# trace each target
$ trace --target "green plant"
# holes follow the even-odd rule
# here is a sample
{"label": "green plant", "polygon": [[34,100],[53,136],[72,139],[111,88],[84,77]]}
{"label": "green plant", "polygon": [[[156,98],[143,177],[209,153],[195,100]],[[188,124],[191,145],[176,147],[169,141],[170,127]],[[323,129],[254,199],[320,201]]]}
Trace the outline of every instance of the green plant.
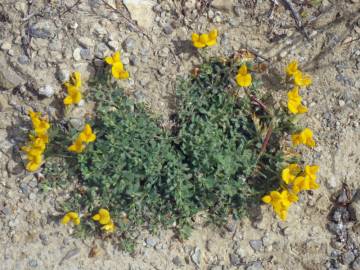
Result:
{"label": "green plant", "polygon": [[[180,81],[177,91],[177,103],[176,112],[172,117],[173,127],[168,129],[161,127],[161,119],[153,115],[141,104],[137,104],[120,89],[105,80],[98,80],[92,88],[91,97],[97,104],[93,126],[97,138],[95,142],[89,145],[84,153],[72,157],[71,168],[79,176],[79,185],[67,203],[69,209],[81,209],[85,216],[89,216],[101,207],[109,209],[117,226],[121,231],[121,235],[125,236],[139,226],[145,225],[151,229],[156,229],[159,225],[176,228],[181,236],[185,237],[190,233],[191,218],[200,212],[206,213],[210,220],[217,223],[223,223],[231,213],[235,218],[243,215],[254,200],[259,201],[260,196],[277,186],[278,172],[285,158],[281,150],[281,140],[285,132],[292,129],[293,125],[280,108],[270,110],[259,98],[260,80],[254,80],[251,87],[246,91],[233,86],[233,79],[240,64],[236,61],[213,59],[199,67],[199,74]],[[93,227],[86,225],[88,229]]]}

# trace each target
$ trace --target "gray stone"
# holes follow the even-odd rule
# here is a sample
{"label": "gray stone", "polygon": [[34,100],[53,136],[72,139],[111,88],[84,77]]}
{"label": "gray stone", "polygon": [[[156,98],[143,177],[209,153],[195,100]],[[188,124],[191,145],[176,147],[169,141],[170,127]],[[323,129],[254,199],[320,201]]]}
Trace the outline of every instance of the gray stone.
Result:
{"label": "gray stone", "polygon": [[95,56],[99,58],[104,58],[106,56],[110,55],[110,50],[105,43],[99,43],[96,47],[95,52]]}
{"label": "gray stone", "polygon": [[39,236],[40,239],[43,245],[45,246],[49,245],[49,240],[48,236],[44,233],[40,233]]}
{"label": "gray stone", "polygon": [[28,64],[30,63],[30,59],[25,55],[20,55],[18,58],[18,62],[21,64],[26,65],[24,64]]}
{"label": "gray stone", "polygon": [[360,270],[360,256],[358,256],[353,262],[351,266],[351,269],[356,270]]}
{"label": "gray stone", "polygon": [[241,260],[240,256],[239,256],[235,254],[231,253],[229,256],[230,262],[233,266],[236,266],[241,264]]}
{"label": "gray stone", "polygon": [[25,183],[21,183],[20,186],[21,192],[24,194],[28,194],[29,192],[29,188],[27,184]]}
{"label": "gray stone", "polygon": [[119,50],[120,44],[119,46],[119,42],[115,41],[110,41],[107,43],[108,45],[111,49],[116,51]]}
{"label": "gray stone", "polygon": [[90,49],[82,49],[80,50],[80,54],[82,58],[82,59],[87,60],[91,60],[92,58],[92,54]]}
{"label": "gray stone", "polygon": [[9,207],[5,207],[1,209],[1,213],[6,216],[10,215],[11,213],[11,209]]}
{"label": "gray stone", "polygon": [[138,62],[137,57],[136,56],[132,54],[131,56],[130,54],[129,61],[130,65],[135,66]]}
{"label": "gray stone", "polygon": [[129,12],[132,19],[135,20],[140,27],[145,29],[150,30],[154,21],[155,15],[153,8],[155,6],[156,2],[151,0],[123,0],[123,3],[126,7]]}
{"label": "gray stone", "polygon": [[173,29],[171,25],[168,24],[164,26],[163,29],[164,33],[168,35],[172,34],[173,33]]}
{"label": "gray stone", "polygon": [[49,48],[50,51],[55,51],[60,52],[62,49],[62,43],[58,40],[52,40],[49,44],[48,48]]}
{"label": "gray stone", "polygon": [[80,61],[81,59],[81,50],[83,50],[79,47],[77,48],[73,51],[73,57],[75,61]]}
{"label": "gray stone", "polygon": [[254,251],[258,252],[259,251],[263,248],[263,244],[261,240],[250,240],[249,243],[251,247],[252,247]]}
{"label": "gray stone", "polygon": [[179,256],[175,256],[172,260],[173,264],[179,267],[183,266],[184,265],[183,261]]}
{"label": "gray stone", "polygon": [[262,262],[257,261],[255,262],[254,262],[250,264],[246,267],[246,270],[262,270],[264,269],[261,263]]}
{"label": "gray stone", "polygon": [[157,240],[153,238],[149,237],[147,238],[146,238],[145,242],[147,246],[151,247],[155,247],[156,243],[157,245]]}
{"label": "gray stone", "polygon": [[122,44],[123,49],[127,52],[129,52],[133,51],[136,46],[136,40],[134,38],[130,37],[128,37]]}
{"label": "gray stone", "polygon": [[166,58],[168,55],[170,51],[171,50],[167,47],[163,47],[162,49],[158,51],[158,55],[161,57]]}
{"label": "gray stone", "polygon": [[342,263],[346,265],[350,264],[355,260],[355,256],[353,252],[352,251],[348,251],[344,253],[343,253],[341,257],[342,261]]}
{"label": "gray stone", "polygon": [[198,267],[200,266],[201,258],[201,251],[199,247],[197,247],[192,251],[191,255],[191,259],[195,265],[199,266]]}
{"label": "gray stone", "polygon": [[29,196],[30,201],[31,200],[35,200],[36,198],[36,194],[34,193],[30,193]]}
{"label": "gray stone", "polygon": [[2,112],[6,110],[8,106],[8,102],[6,96],[4,95],[0,95],[0,112]]}
{"label": "gray stone", "polygon": [[94,47],[95,44],[93,39],[86,37],[80,37],[79,39],[78,37],[78,42],[80,45],[81,46],[85,48],[90,48]]}
{"label": "gray stone", "polygon": [[213,0],[210,5],[216,9],[228,12],[232,10],[233,6],[233,0],[225,0],[227,1],[221,0]]}
{"label": "gray stone", "polygon": [[12,46],[13,45],[9,42],[3,42],[0,48],[2,49],[0,50],[6,51],[10,50]]}
{"label": "gray stone", "polygon": [[54,24],[50,21],[43,21],[41,22],[40,22],[30,26],[29,29],[29,35],[35,38],[48,39],[52,38],[55,36],[55,32],[56,28]]}
{"label": "gray stone", "polygon": [[54,94],[54,88],[50,85],[46,85],[44,86],[40,88],[39,87],[38,93],[39,91],[39,95],[44,96],[49,98],[53,96]]}
{"label": "gray stone", "polygon": [[39,265],[38,264],[37,260],[33,259],[30,259],[28,264],[29,264],[30,267],[35,268]]}
{"label": "gray stone", "polygon": [[62,83],[63,83],[69,80],[70,76],[70,74],[69,70],[65,69],[62,69],[59,65],[56,73],[56,78]]}
{"label": "gray stone", "polygon": [[3,53],[0,53],[0,90],[4,89],[7,90],[12,89],[24,83],[25,82],[15,71],[10,68]]}

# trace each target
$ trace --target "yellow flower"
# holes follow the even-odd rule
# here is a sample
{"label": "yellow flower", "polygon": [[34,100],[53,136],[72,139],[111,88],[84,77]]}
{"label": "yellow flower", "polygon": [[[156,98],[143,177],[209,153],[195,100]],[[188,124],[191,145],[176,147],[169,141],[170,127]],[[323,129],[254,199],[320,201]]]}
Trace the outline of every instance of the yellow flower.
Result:
{"label": "yellow flower", "polygon": [[264,203],[269,204],[271,204],[275,212],[282,220],[286,220],[287,216],[287,211],[290,206],[293,202],[297,202],[298,198],[295,194],[291,193],[286,190],[282,190],[281,193],[277,191],[271,191],[269,195],[265,195],[262,199]]}
{"label": "yellow flower", "polygon": [[120,53],[118,50],[117,52],[116,52],[111,56],[109,56],[104,59],[107,64],[112,65],[115,63],[117,63],[121,62]]}
{"label": "yellow flower", "polygon": [[311,177],[304,175],[306,176],[301,176],[297,177],[294,181],[292,191],[296,194],[303,190],[308,190],[320,188],[319,187],[318,183],[315,182],[315,179],[309,178]]}
{"label": "yellow flower", "polygon": [[212,46],[216,45],[217,41],[218,31],[217,29],[213,29],[208,33],[199,34],[195,33],[192,34],[192,38],[193,46],[197,48],[203,48],[207,46]]}
{"label": "yellow flower", "polygon": [[99,209],[98,213],[93,216],[92,218],[94,221],[98,221],[100,224],[105,225],[109,224],[111,221],[111,219],[109,211],[105,209],[101,208],[102,209]]}
{"label": "yellow flower", "polygon": [[70,85],[71,86],[67,87],[67,92],[69,94],[65,97],[63,101],[65,105],[77,104],[81,101],[82,97],[82,95],[79,89],[75,87]]}
{"label": "yellow flower", "polygon": [[283,169],[281,174],[283,181],[287,184],[292,183],[301,171],[301,169],[299,165],[297,164],[290,164],[285,168]]}
{"label": "yellow flower", "polygon": [[46,134],[47,130],[50,128],[50,124],[49,123],[46,119],[42,118],[41,119],[41,114],[38,112],[29,111],[29,115],[32,121],[32,124],[36,134],[38,135],[42,135]]}
{"label": "yellow flower", "polygon": [[320,167],[316,165],[310,166],[311,165],[306,165],[305,168],[305,176],[310,178],[313,181],[315,181],[317,176],[316,175],[317,171],[318,173],[319,168]]}
{"label": "yellow flower", "polygon": [[80,224],[80,220],[79,215],[75,212],[71,211],[64,215],[64,216],[61,221],[61,223],[65,225],[69,223],[71,221],[74,223],[72,224],[78,225]]}
{"label": "yellow flower", "polygon": [[309,128],[305,128],[305,129],[298,133],[293,134],[291,135],[292,143],[296,146],[300,144],[303,144],[309,147],[314,147],[316,144],[313,138],[313,133]]}
{"label": "yellow flower", "polygon": [[87,143],[95,141],[96,137],[96,136],[92,131],[91,126],[88,124],[86,124],[83,131],[79,134],[81,141]]}
{"label": "yellow flower", "polygon": [[121,62],[117,62],[112,65],[112,74],[115,79],[128,79],[129,77],[129,72],[125,70],[124,69],[123,64]]}
{"label": "yellow flower", "polygon": [[67,95],[63,101],[65,105],[77,104],[81,101],[82,97],[80,89],[81,87],[81,76],[79,72],[73,72],[71,76],[69,81],[64,83],[65,88],[66,86],[67,91]]}
{"label": "yellow flower", "polygon": [[288,65],[286,69],[286,72],[288,76],[293,76],[298,70],[298,62],[296,60],[292,60]]}
{"label": "yellow flower", "polygon": [[68,151],[78,153],[82,153],[85,148],[85,144],[84,146],[82,139],[79,137],[78,137],[73,144],[68,147]]}
{"label": "yellow flower", "polygon": [[250,73],[249,75],[246,64],[244,64],[239,68],[238,73],[236,77],[237,84],[242,87],[247,87],[251,85],[252,81],[252,78]]}
{"label": "yellow flower", "polygon": [[42,163],[42,155],[38,153],[32,153],[30,150],[27,156],[28,163],[26,165],[26,170],[33,172],[39,169]]}
{"label": "yellow flower", "polygon": [[115,228],[115,226],[112,220],[109,220],[111,221],[107,224],[103,226],[102,227],[101,229],[106,231],[106,232],[110,233],[114,232]]}
{"label": "yellow flower", "polygon": [[307,107],[303,106],[301,103],[302,99],[298,92],[299,92],[299,89],[296,85],[292,90],[288,92],[288,108],[291,113],[295,114],[299,114],[304,113],[308,111]]}
{"label": "yellow flower", "polygon": [[294,82],[297,86],[302,87],[306,87],[312,84],[312,80],[310,76],[306,74],[304,74],[300,71],[298,71],[293,75],[294,79]]}

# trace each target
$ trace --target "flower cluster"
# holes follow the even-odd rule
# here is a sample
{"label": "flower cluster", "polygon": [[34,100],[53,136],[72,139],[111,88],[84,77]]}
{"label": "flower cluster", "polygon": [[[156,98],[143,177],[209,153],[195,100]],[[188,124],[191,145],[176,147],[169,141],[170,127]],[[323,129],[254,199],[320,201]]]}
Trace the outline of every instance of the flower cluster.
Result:
{"label": "flower cluster", "polygon": [[71,212],[66,213],[62,219],[61,218],[61,223],[65,225],[69,223],[71,221],[72,221],[74,225],[79,225],[80,223],[80,219],[79,215],[75,212],[71,211]]}
{"label": "flower cluster", "polygon": [[94,221],[98,221],[102,225],[101,229],[107,232],[113,232],[115,229],[115,225],[111,218],[109,211],[105,209],[101,208],[102,209],[99,209],[98,213],[93,216],[92,218]]}
{"label": "flower cluster", "polygon": [[[286,220],[288,209],[290,205],[298,200],[298,193],[305,190],[317,189],[320,186],[316,182],[316,174],[320,167],[316,165],[306,165],[303,170],[299,164],[293,163],[282,169],[281,173],[282,183],[282,189],[279,191],[272,191],[267,195],[265,195],[262,199],[264,203],[272,205],[275,212],[282,220]],[[293,81],[295,85],[293,89],[288,92],[288,109],[290,114],[300,114],[305,113],[309,110],[302,104],[302,98],[299,94],[299,87],[305,87],[310,85],[312,81],[309,75],[304,75],[298,68],[298,62],[294,60],[290,62],[286,69],[286,73],[288,77],[293,77]],[[313,132],[308,128],[304,128],[303,130],[291,135],[291,139],[294,146],[303,144],[309,147],[315,147],[315,142],[313,138]]]}
{"label": "flower cluster", "polygon": [[88,124],[86,124],[84,128],[73,143],[73,144],[68,147],[68,150],[75,153],[82,153],[88,143],[93,142],[96,140],[96,136],[93,132],[91,126]]}
{"label": "flower cluster", "polygon": [[248,87],[251,85],[252,81],[252,77],[250,73],[248,73],[248,70],[246,64],[243,64],[239,69],[237,74],[236,79],[237,84],[241,87]]}
{"label": "flower cluster", "polygon": [[217,41],[218,34],[218,30],[217,29],[213,29],[208,33],[199,34],[195,33],[192,34],[192,40],[193,46],[197,48],[201,48],[208,47],[216,45]]}
{"label": "flower cluster", "polygon": [[43,161],[43,154],[45,150],[47,144],[49,140],[47,131],[51,127],[48,121],[45,117],[41,117],[41,115],[38,111],[37,113],[30,110],[29,115],[31,119],[33,128],[34,130],[32,134],[30,134],[30,143],[26,146],[24,146],[20,149],[27,154],[27,158],[28,162],[26,165],[26,169],[31,172],[35,171],[39,169]]}
{"label": "flower cluster", "polygon": [[82,97],[81,90],[81,76],[79,72],[75,72],[71,74],[70,79],[69,81],[64,83],[65,88],[66,86],[67,91],[67,95],[64,99],[63,101],[65,105],[77,104],[81,101]]}
{"label": "flower cluster", "polygon": [[120,52],[118,51],[111,56],[109,56],[104,59],[106,63],[112,66],[112,69],[111,69],[113,77],[116,79],[128,79],[129,77],[129,72],[124,69],[124,66],[122,62],[121,63]]}

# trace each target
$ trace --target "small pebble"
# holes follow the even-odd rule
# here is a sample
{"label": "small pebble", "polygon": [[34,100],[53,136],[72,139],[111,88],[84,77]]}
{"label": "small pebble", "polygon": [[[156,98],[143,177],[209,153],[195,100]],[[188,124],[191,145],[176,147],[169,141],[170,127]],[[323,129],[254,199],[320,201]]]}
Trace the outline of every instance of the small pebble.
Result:
{"label": "small pebble", "polygon": [[147,246],[151,247],[155,247],[156,243],[157,245],[157,240],[153,238],[146,238],[145,242]]}
{"label": "small pebble", "polygon": [[73,51],[73,57],[75,61],[80,61],[81,59],[81,50],[83,50],[79,47],[77,48]]}
{"label": "small pebble", "polygon": [[52,86],[50,85],[46,85],[44,86],[40,88],[39,87],[38,93],[39,91],[39,95],[44,96],[49,98],[53,96],[54,94],[54,90]]}
{"label": "small pebble", "polygon": [[249,243],[251,247],[252,247],[255,252],[256,250],[256,252],[261,250],[263,248],[263,244],[261,240],[250,240]]}
{"label": "small pebble", "polygon": [[30,259],[29,262],[29,266],[33,268],[35,268],[39,265],[38,264],[37,260],[33,259]]}

